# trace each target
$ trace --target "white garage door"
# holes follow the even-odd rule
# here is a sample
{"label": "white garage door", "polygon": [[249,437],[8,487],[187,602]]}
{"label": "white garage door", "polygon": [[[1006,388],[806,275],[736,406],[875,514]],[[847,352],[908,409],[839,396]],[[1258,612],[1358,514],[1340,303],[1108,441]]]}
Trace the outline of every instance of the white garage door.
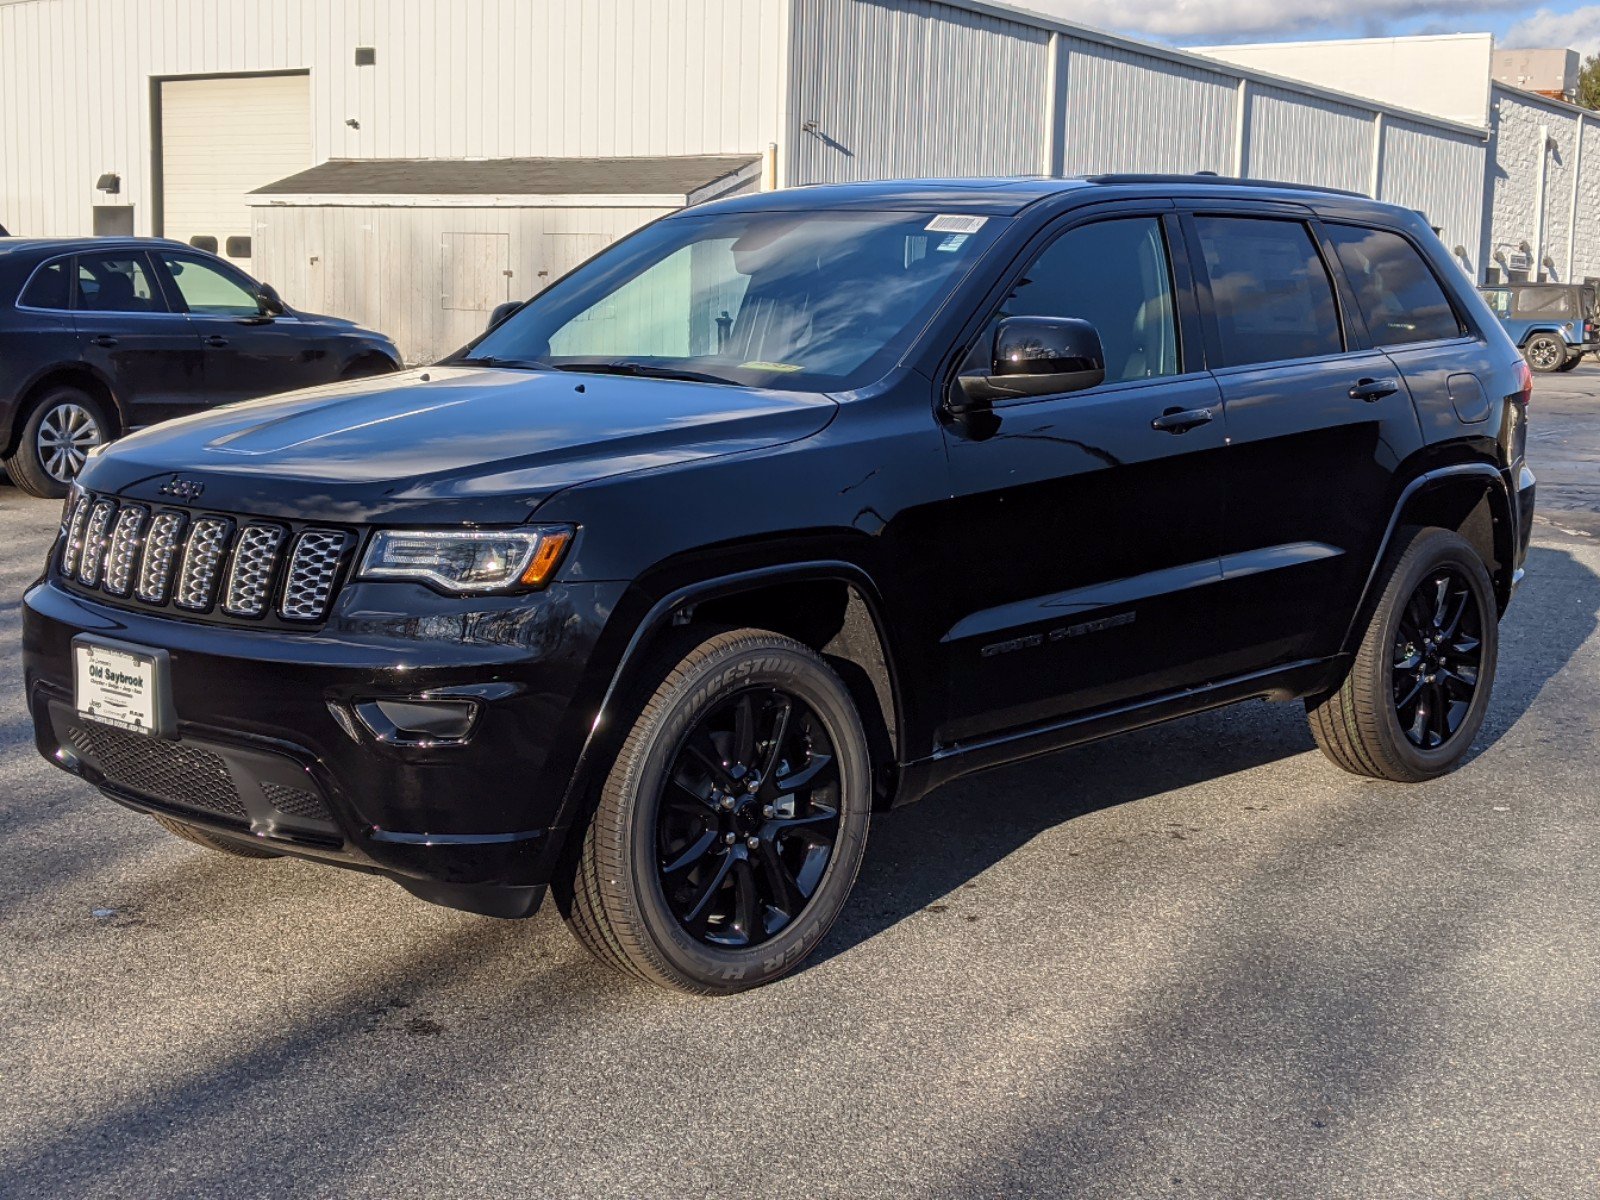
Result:
{"label": "white garage door", "polygon": [[312,166],[310,87],[307,74],[164,81],[161,85],[161,130],[163,187],[163,228],[166,237],[205,246],[247,268],[250,264],[251,212],[243,197],[252,190]]}

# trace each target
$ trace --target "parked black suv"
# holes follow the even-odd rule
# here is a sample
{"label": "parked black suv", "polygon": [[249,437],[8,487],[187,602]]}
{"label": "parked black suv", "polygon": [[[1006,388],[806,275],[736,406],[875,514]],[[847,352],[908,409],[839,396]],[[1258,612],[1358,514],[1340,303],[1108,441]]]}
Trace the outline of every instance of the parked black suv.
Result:
{"label": "parked black suv", "polygon": [[63,497],[92,449],[133,428],[223,403],[400,368],[399,355],[390,339],[341,319],[298,312],[283,304],[274,291],[213,255],[167,240],[97,238],[64,240],[10,239],[0,243],[0,463],[17,486],[36,496]]}
{"label": "parked black suv", "polygon": [[1521,574],[1535,493],[1523,452],[1531,375],[1503,331],[1417,214],[1340,193],[1197,178],[867,183],[775,192],[698,207],[657,222],[580,267],[444,364],[332,393],[261,400],[133,436],[90,460],[43,578],[25,596],[26,685],[42,754],[185,837],[233,854],[294,855],[380,872],[424,898],[502,917],[531,914],[549,886],[580,940],[609,964],[655,984],[703,993],[736,991],[780,977],[813,949],[841,908],[862,858],[870,810],[914,800],[953,776],[1235,701],[1303,699],[1323,751],[1347,771],[1400,782],[1434,778],[1459,762],[1479,730],[1495,673],[1498,621]]}

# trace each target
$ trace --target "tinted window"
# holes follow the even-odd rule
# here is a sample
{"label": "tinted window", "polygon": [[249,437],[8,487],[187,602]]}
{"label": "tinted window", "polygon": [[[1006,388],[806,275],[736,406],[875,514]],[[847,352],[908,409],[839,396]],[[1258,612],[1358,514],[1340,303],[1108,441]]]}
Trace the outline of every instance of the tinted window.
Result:
{"label": "tinted window", "polygon": [[1344,349],[1331,283],[1307,227],[1296,221],[1225,217],[1199,217],[1196,222],[1209,276],[1224,365],[1240,365],[1334,354]]}
{"label": "tinted window", "polygon": [[1100,222],[1068,231],[1046,248],[1032,264],[996,316],[1042,316],[1080,318],[1096,326],[1105,349],[1107,383],[1177,374],[1179,368],[1172,285],[1164,239],[1158,218],[1131,218]]}
{"label": "tinted window", "polygon": [[1461,326],[1437,278],[1414,247],[1398,234],[1364,227],[1328,225],[1328,231],[1375,346],[1390,346],[1460,336]]}
{"label": "tinted window", "polygon": [[70,259],[61,259],[41,267],[33,276],[19,300],[20,304],[43,309],[67,309],[70,304]]}
{"label": "tinted window", "polygon": [[142,257],[134,255],[84,255],[77,258],[77,308],[81,310],[120,312],[163,312],[167,309],[152,284]]}
{"label": "tinted window", "polygon": [[239,316],[256,316],[261,310],[254,289],[240,276],[203,260],[178,254],[162,253],[160,257],[170,274],[189,311],[197,314]]}

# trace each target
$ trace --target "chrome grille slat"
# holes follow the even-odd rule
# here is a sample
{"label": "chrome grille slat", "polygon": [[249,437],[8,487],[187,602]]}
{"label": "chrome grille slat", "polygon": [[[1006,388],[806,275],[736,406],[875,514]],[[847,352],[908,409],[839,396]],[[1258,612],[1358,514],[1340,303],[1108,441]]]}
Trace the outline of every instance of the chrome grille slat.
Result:
{"label": "chrome grille slat", "polygon": [[283,619],[293,621],[316,621],[325,618],[333,594],[334,586],[347,543],[347,537],[343,532],[323,529],[308,529],[300,534],[294,543],[279,611]]}
{"label": "chrome grille slat", "polygon": [[79,493],[75,502],[67,523],[67,534],[63,548],[61,570],[63,574],[70,577],[77,572],[84,542],[85,527],[93,504],[93,497],[86,493]]}
{"label": "chrome grille slat", "polygon": [[249,524],[243,528],[236,543],[222,608],[228,615],[258,617],[266,609],[279,549],[286,533],[280,526]]}
{"label": "chrome grille slat", "polygon": [[107,555],[103,569],[102,587],[107,593],[120,597],[126,597],[131,589],[135,569],[143,542],[142,536],[149,513],[143,506],[129,505],[120,510],[112,527]]}
{"label": "chrome grille slat", "polygon": [[233,522],[217,517],[202,517],[194,522],[184,552],[174,599],[176,606],[191,611],[205,611],[212,605],[223,562],[227,551]]}
{"label": "chrome grille slat", "polygon": [[165,604],[169,596],[175,561],[183,543],[183,533],[187,518],[182,512],[161,511],[153,518],[145,542],[144,553],[139,572],[136,595],[139,600],[152,604]]}
{"label": "chrome grille slat", "polygon": [[78,580],[86,586],[92,588],[99,586],[102,561],[105,554],[108,531],[116,506],[111,500],[101,499],[94,504],[85,532],[83,549],[78,571]]}

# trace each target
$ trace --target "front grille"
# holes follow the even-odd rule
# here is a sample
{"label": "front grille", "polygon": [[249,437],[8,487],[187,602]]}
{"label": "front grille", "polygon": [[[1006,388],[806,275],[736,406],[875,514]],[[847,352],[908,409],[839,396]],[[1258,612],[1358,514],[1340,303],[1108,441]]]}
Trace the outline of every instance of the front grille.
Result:
{"label": "front grille", "polygon": [[84,495],[69,512],[59,565],[64,579],[77,587],[159,608],[174,607],[189,615],[289,623],[299,626],[326,620],[356,540],[342,530],[280,524],[136,504],[119,505],[113,497]]}
{"label": "front grille", "polygon": [[203,810],[238,820],[248,820],[248,814],[222,758],[207,751],[143,735],[129,734],[110,728],[75,726],[67,730],[67,739],[76,751],[94,762],[110,784],[171,804]]}

